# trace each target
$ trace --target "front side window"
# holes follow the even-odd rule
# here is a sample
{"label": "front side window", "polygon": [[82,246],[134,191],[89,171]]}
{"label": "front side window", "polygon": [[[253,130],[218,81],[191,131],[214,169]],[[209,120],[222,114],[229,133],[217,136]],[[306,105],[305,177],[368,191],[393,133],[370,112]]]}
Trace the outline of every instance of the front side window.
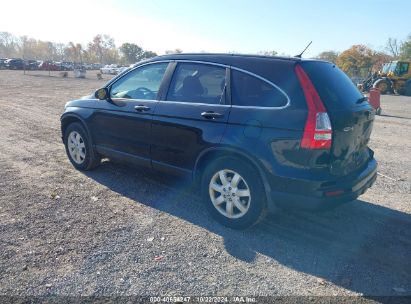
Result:
{"label": "front side window", "polygon": [[287,105],[287,97],[275,87],[268,83],[256,77],[240,71],[232,70],[231,88],[232,90],[232,101],[233,105],[245,106],[268,107],[279,107]]}
{"label": "front side window", "polygon": [[226,83],[226,72],[225,68],[217,66],[203,64],[189,63],[179,63],[174,73],[171,83],[167,98],[168,101],[176,101],[213,104],[224,104],[225,100],[224,95]]}
{"label": "front side window", "polygon": [[156,100],[161,83],[167,67],[169,63],[158,63],[156,64],[150,64],[136,69],[127,74],[114,83],[111,87],[110,94],[110,98],[140,99],[151,100]]}

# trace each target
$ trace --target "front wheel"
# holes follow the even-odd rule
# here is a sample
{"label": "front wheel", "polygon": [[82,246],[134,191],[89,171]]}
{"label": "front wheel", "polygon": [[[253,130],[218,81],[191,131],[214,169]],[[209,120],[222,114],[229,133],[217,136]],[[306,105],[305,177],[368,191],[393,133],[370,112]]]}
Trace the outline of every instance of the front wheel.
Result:
{"label": "front wheel", "polygon": [[227,158],[222,158],[215,161],[205,169],[201,184],[201,188],[203,199],[211,215],[220,223],[228,227],[236,229],[244,229],[254,225],[260,221],[265,213],[266,207],[265,191],[260,177],[255,168],[242,160]]}
{"label": "front wheel", "polygon": [[64,142],[67,155],[70,161],[74,167],[80,170],[90,170],[97,166],[100,162],[100,158],[93,150],[91,141],[86,132],[84,128],[81,124],[76,122],[69,125],[66,129],[64,133]]}
{"label": "front wheel", "polygon": [[391,84],[385,79],[379,79],[374,83],[373,87],[379,90],[382,95],[390,93],[392,91]]}

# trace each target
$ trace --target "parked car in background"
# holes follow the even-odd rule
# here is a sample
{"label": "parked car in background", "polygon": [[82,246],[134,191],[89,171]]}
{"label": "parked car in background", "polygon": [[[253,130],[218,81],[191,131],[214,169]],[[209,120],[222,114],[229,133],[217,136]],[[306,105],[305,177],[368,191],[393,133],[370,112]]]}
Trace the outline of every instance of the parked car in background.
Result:
{"label": "parked car in background", "polygon": [[6,66],[5,61],[8,59],[5,58],[0,58],[0,69],[6,69]]}
{"label": "parked car in background", "polygon": [[41,61],[41,63],[39,65],[39,70],[53,71],[57,71],[61,70],[61,69],[60,65],[58,65],[51,61]]}
{"label": "parked car in background", "polygon": [[93,69],[93,65],[89,63],[85,63],[84,66],[85,69],[88,70],[92,70]]}
{"label": "parked car in background", "polygon": [[118,67],[116,73],[116,74],[120,74],[128,70],[130,67],[126,66],[121,66],[123,67]]}
{"label": "parked car in background", "polygon": [[64,72],[65,71],[73,70],[73,63],[71,62],[62,62],[61,64],[61,68]]}
{"label": "parked car in background", "polygon": [[372,186],[377,176],[377,164],[373,152],[368,146],[375,116],[374,110],[348,77],[334,64],[322,61],[294,58],[214,54],[176,54],[157,57],[141,63],[111,80],[103,87],[90,96],[67,103],[61,119],[62,136],[68,158],[76,169],[89,170],[98,165],[103,157],[125,160],[160,172],[188,176],[198,187],[198,192],[213,217],[222,224],[234,228],[246,228],[258,222],[268,210],[276,210],[277,206],[300,208],[334,207],[341,203],[354,200]]}
{"label": "parked car in background", "polygon": [[24,67],[24,60],[19,58],[16,58],[12,59],[7,59],[5,62],[5,66],[7,69],[18,70],[22,70]]}
{"label": "parked car in background", "polygon": [[73,69],[76,70],[86,70],[84,63],[74,62],[73,65]]}
{"label": "parked car in background", "polygon": [[24,68],[27,70],[37,70],[38,68],[39,62],[35,60],[25,60],[24,64]]}
{"label": "parked car in background", "polygon": [[115,64],[109,64],[111,65],[107,65],[101,68],[100,67],[100,72],[103,74],[110,74],[114,75],[118,73],[117,72],[118,66]]}
{"label": "parked car in background", "polygon": [[98,63],[93,63],[92,66],[93,66],[93,70],[101,70],[99,69],[103,67],[103,65]]}

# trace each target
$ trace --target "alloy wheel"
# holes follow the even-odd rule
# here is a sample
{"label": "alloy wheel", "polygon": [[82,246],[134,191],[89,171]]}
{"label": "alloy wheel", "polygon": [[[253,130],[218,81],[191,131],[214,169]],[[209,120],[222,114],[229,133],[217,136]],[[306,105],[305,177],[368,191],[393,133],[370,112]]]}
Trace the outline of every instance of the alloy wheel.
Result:
{"label": "alloy wheel", "polygon": [[251,200],[251,194],[250,189],[243,177],[235,171],[227,169],[223,169],[214,174],[209,184],[209,194],[213,205],[224,217],[235,219],[243,216],[249,211]]}
{"label": "alloy wheel", "polygon": [[70,156],[74,162],[80,165],[84,162],[86,155],[86,149],[84,140],[80,134],[76,131],[72,131],[69,135],[67,140],[68,148],[68,149]]}

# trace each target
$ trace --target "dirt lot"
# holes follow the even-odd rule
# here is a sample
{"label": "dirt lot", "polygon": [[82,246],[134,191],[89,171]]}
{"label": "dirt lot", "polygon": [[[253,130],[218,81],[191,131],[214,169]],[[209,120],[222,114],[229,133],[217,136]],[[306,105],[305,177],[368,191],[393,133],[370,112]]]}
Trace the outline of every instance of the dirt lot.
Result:
{"label": "dirt lot", "polygon": [[60,137],[59,117],[67,101],[90,93],[108,80],[97,80],[94,73],[89,73],[87,79],[52,77],[38,72],[25,75],[20,71],[0,71],[0,295],[235,295],[411,295],[411,97],[384,96],[382,100],[383,116],[376,118],[371,145],[379,162],[380,175],[375,185],[358,200],[331,211],[323,213],[281,212],[271,216],[259,226],[243,232],[229,230],[211,220],[195,193],[185,191],[187,183],[173,178],[161,177],[106,160],[96,171],[85,173],[76,171],[67,160]]}

